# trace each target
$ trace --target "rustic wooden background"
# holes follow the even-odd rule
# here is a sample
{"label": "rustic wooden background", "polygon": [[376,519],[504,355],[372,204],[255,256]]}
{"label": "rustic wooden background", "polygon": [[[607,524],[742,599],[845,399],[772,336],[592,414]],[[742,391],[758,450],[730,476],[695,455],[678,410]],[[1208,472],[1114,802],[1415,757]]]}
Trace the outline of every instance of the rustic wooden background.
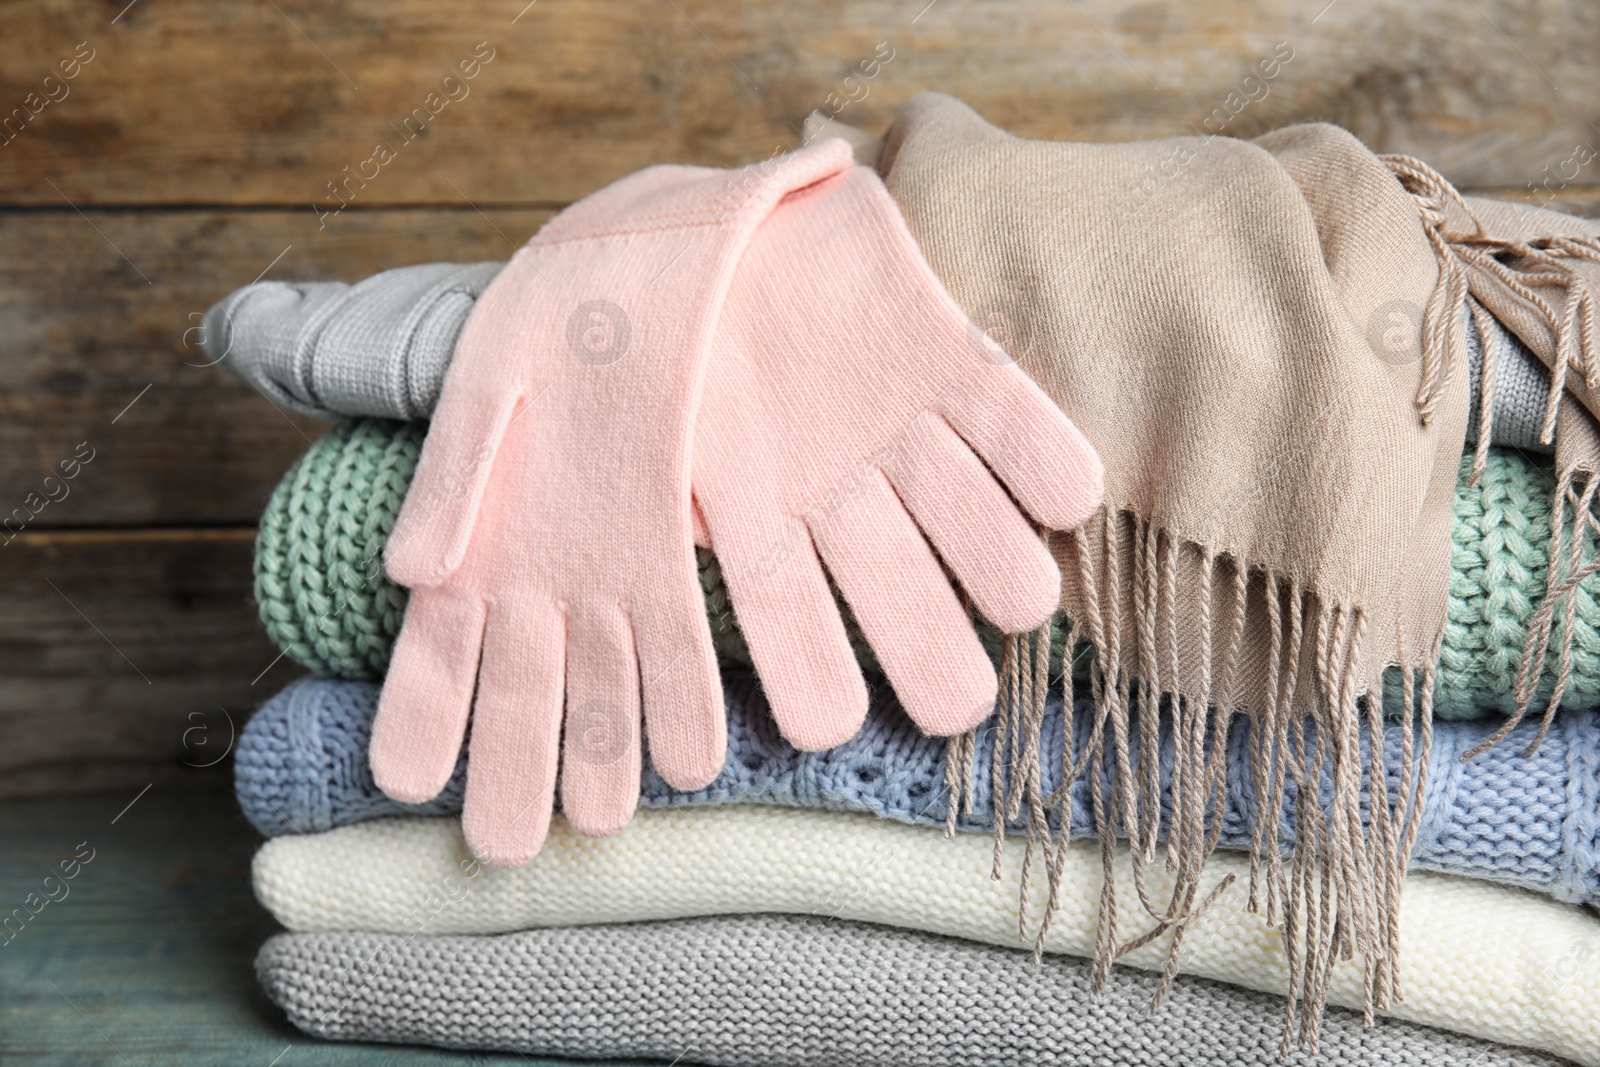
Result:
{"label": "rustic wooden background", "polygon": [[[1380,150],[1420,154],[1465,189],[1549,199],[1568,210],[1600,214],[1600,5],[1591,0],[1242,0],[1125,3],[1114,0],[918,0],[752,4],[726,0],[238,0],[51,0],[0,5],[0,441],[0,517],[43,498],[44,478],[86,445],[95,458],[14,537],[0,531],[0,796],[216,784],[226,763],[207,769],[251,710],[296,673],[260,633],[249,591],[253,526],[274,483],[320,427],[281,412],[202,357],[191,329],[211,302],[256,278],[349,279],[409,262],[503,258],[555,209],[636,168],[663,160],[733,166],[795,144],[805,115],[820,107],[876,129],[917,89],[944,89],[1020,135],[1120,140],[1217,129],[1242,137],[1302,119],[1340,121]],[[328,185],[358,168],[432,92],[436,116],[334,215]],[[1265,87],[1240,81],[1282,41],[1294,56]],[[489,55],[471,81],[442,85],[453,66]],[[92,56],[70,81],[43,79],[73,57]],[[870,80],[846,80],[863,61],[891,54]]]}

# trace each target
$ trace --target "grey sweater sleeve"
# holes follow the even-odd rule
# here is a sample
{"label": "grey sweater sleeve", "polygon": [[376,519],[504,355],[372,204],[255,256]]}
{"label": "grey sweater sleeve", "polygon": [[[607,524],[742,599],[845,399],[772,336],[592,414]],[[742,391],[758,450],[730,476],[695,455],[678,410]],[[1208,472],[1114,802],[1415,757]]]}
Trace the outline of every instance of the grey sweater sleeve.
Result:
{"label": "grey sweater sleeve", "polygon": [[[459,334],[478,297],[503,265],[483,262],[475,265],[428,264],[385,271],[356,284],[267,282],[246,286],[214,306],[207,314],[205,336],[209,358],[219,360],[280,405],[320,418],[363,415],[409,420],[430,418]],[[1549,389],[1549,371],[1514,335],[1474,302],[1470,313],[1486,321],[1498,361],[1491,442],[1537,452],[1550,452],[1538,439]],[[1483,355],[1478,330],[1469,322],[1466,332],[1472,411],[1478,410]],[[1467,441],[1476,440],[1477,418],[1469,419]]]}
{"label": "grey sweater sleeve", "polygon": [[352,414],[404,419],[427,418],[433,410],[459,334],[478,297],[503,266],[497,262],[466,265],[443,263],[405,267],[378,273],[356,284],[261,282],[239,289],[207,311],[204,335],[208,357],[243,377],[276,403],[308,415],[331,418]]}
{"label": "grey sweater sleeve", "polygon": [[921,933],[818,917],[752,915],[528,931],[499,936],[404,936],[357,933],[279,934],[266,943],[255,961],[259,981],[296,1026],[314,1036],[590,1059],[645,1059],[773,1067],[1110,1067],[1117,1064],[1185,1064],[1194,1067],[1299,1064],[1558,1067],[1560,1059],[1385,1018],[1367,1030],[1359,1013],[1329,1007],[1321,1025],[1321,1058],[1298,1053],[1278,1059],[1284,999],[1181,975],[1157,1011],[1149,1010],[1159,976],[1118,967],[1096,992],[1085,960],[1049,955],[1036,965],[1027,949],[1005,949]]}

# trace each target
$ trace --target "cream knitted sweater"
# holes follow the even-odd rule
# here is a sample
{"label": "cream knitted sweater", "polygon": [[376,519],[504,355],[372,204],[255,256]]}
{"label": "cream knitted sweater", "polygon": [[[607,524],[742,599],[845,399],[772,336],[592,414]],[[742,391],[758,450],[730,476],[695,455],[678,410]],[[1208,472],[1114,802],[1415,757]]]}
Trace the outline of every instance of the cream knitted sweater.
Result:
{"label": "cream knitted sweater", "polygon": [[[1001,879],[992,881],[990,842],[971,834],[947,840],[933,832],[868,816],[755,807],[639,812],[625,831],[609,839],[582,839],[557,818],[541,856],[518,869],[486,869],[470,859],[457,819],[394,818],[266,842],[253,862],[255,894],[280,922],[293,931],[358,930],[406,935],[503,932],[532,928],[753,913],[813,914],[888,924],[1000,945],[1016,945],[1021,842],[1010,841]],[[1408,878],[1402,913],[1402,1000],[1389,1015],[1412,1021],[1600,1065],[1600,918],[1578,908],[1481,882],[1415,872]],[[1182,971],[1267,992],[1287,991],[1281,934],[1245,910],[1248,859],[1219,853],[1207,868],[1207,882],[1232,874],[1239,880],[1185,935]],[[1048,952],[1093,956],[1101,873],[1096,844],[1070,845],[1061,881],[1063,897],[1044,944]],[[1359,1009],[1363,1003],[1362,973],[1347,963],[1334,971],[1330,1002]],[[1158,971],[1166,960],[1166,937],[1123,958],[1135,968]],[[1145,931],[1131,900],[1123,908],[1122,940]],[[1036,867],[1029,912],[1039,915],[1045,889]],[[1130,878],[1124,850],[1119,878]],[[1166,885],[1151,888],[1163,900]]]}

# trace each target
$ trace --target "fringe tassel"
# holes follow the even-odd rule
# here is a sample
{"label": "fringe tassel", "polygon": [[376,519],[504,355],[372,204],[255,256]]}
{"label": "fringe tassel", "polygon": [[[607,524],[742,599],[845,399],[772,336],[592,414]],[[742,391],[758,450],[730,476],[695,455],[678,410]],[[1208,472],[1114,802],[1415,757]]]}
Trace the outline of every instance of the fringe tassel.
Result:
{"label": "fringe tassel", "polygon": [[1486,313],[1480,315],[1475,312],[1470,312],[1479,335],[1481,359],[1478,429],[1472,470],[1469,485],[1474,488],[1478,486],[1487,463],[1488,452],[1492,437],[1495,388],[1498,371],[1498,354],[1494,336]]}
{"label": "fringe tassel", "polygon": [[[1097,538],[1072,535],[1066,545],[1092,609],[1071,625],[1060,682],[1070,709],[1072,650],[1081,638],[1094,648],[1087,682],[1094,713],[1081,748],[1071,714],[1063,716],[1058,784],[1048,795],[1043,789],[1044,711],[1050,679],[1050,629],[1005,637],[989,773],[994,815],[994,877],[1001,877],[1005,831],[1024,822],[1019,933],[1040,955],[1056,912],[1074,808],[1073,783],[1085,783],[1104,870],[1092,981],[1102,985],[1115,959],[1171,935],[1152,1008],[1161,1002],[1176,975],[1186,931],[1233,886],[1232,876],[1206,886],[1203,871],[1222,834],[1230,737],[1242,728],[1255,804],[1248,906],[1281,928],[1290,978],[1283,1047],[1313,1050],[1336,963],[1363,956],[1367,1015],[1388,1008],[1400,997],[1399,906],[1406,865],[1418,831],[1431,737],[1433,666],[1424,667],[1419,688],[1415,665],[1406,667],[1400,759],[1393,792],[1384,747],[1381,685],[1359,704],[1368,618],[1351,605],[1325,603],[1292,579],[1247,569],[1125,514],[1101,516]],[[1247,711],[1236,704],[1247,608],[1263,606],[1269,635],[1265,706]],[[946,771],[951,800],[947,833],[955,827],[958,807],[970,812],[975,733],[952,741]],[[1207,636],[1191,659],[1180,656],[1176,589],[1179,571],[1200,575],[1198,632]],[[1116,862],[1118,838],[1126,838],[1135,907],[1124,907]],[[1031,883],[1042,872],[1047,884],[1043,909],[1029,938]],[[1170,788],[1162,790],[1162,727],[1170,732]],[[1131,593],[1133,645],[1124,648],[1123,589]],[[1150,876],[1155,863],[1170,876],[1168,891],[1157,893]],[[1370,804],[1363,814],[1362,783],[1370,781]],[[1292,814],[1292,832],[1279,831],[1284,812]],[[1196,675],[1179,684],[1185,662]],[[1114,578],[1093,583],[1096,571]]]}
{"label": "fringe tassel", "polygon": [[[1568,374],[1578,372],[1591,397],[1600,397],[1600,300],[1575,268],[1578,262],[1600,263],[1600,240],[1565,236],[1508,239],[1491,236],[1454,187],[1435,170],[1412,156],[1380,156],[1417,203],[1426,233],[1438,261],[1440,276],[1427,308],[1423,342],[1424,364],[1417,408],[1425,425],[1444,387],[1438,367],[1448,362],[1459,326],[1458,310],[1465,306],[1470,274],[1494,279],[1536,313],[1555,341],[1550,391],[1539,439],[1557,446],[1559,476],[1551,514],[1551,538],[1546,595],[1529,629],[1516,682],[1517,710],[1496,734],[1461,757],[1468,760],[1503,740],[1524,718],[1539,688],[1558,609],[1563,613],[1561,660],[1556,682],[1530,754],[1542,743],[1571,678],[1572,626],[1579,583],[1600,571],[1600,559],[1584,559],[1585,527],[1600,530],[1594,511],[1596,481],[1600,479],[1592,417],[1566,394]],[[1478,436],[1470,484],[1476,485],[1484,468],[1491,439],[1494,389],[1497,377],[1496,354],[1487,322],[1475,315],[1483,350]],[[1574,463],[1564,457],[1561,424],[1568,416],[1590,423],[1583,436],[1589,452]],[[1450,208],[1473,224],[1470,232],[1454,229],[1447,218]],[[1560,307],[1548,300],[1541,289],[1559,292]],[[1565,512],[1569,503],[1575,510],[1569,535]]]}

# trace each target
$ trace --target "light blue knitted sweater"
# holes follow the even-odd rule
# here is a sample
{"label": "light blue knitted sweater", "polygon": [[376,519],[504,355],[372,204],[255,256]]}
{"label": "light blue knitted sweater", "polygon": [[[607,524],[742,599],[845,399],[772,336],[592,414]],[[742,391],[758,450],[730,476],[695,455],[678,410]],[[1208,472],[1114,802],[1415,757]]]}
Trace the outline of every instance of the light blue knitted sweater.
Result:
{"label": "light blue knitted sweater", "polygon": [[[1418,868],[1507,883],[1571,902],[1600,902],[1600,715],[1585,711],[1564,712],[1536,754],[1522,756],[1537,724],[1524,723],[1507,741],[1467,764],[1459,756],[1491,733],[1497,722],[1437,722],[1422,821],[1412,860]],[[708,787],[692,793],[674,792],[645,765],[641,802],[646,807],[754,803],[868,812],[901,821],[943,826],[946,813],[943,783],[946,742],[920,734],[896,705],[886,685],[878,687],[866,724],[855,738],[832,751],[800,753],[779,738],[755,679],[734,675],[726,687],[729,751],[722,775]],[[437,815],[460,812],[466,754],[440,797],[418,806],[392,801],[375,788],[366,754],[380,687],[371,683],[305,679],[293,683],[261,709],[241,733],[235,764],[237,797],[246,815],[265,836],[319,831],[372,818],[402,814]],[[1247,723],[1241,719],[1231,737],[1221,847],[1248,850],[1256,805],[1249,786]],[[1060,777],[1060,697],[1052,697],[1043,734],[1054,750],[1044,753],[1044,790],[1052,791]],[[975,774],[972,813],[958,824],[965,830],[988,831],[992,824],[989,774]],[[1072,835],[1094,837],[1087,782],[1075,784]],[[1387,725],[1386,760],[1392,795],[1399,795],[1400,726]],[[976,766],[987,769],[994,735],[993,719],[978,740]],[[1080,703],[1074,725],[1081,751],[1091,722],[1087,702]],[[1279,843],[1292,843],[1293,814],[1286,810],[1279,819]],[[1163,735],[1163,781],[1170,780],[1171,741]]]}

